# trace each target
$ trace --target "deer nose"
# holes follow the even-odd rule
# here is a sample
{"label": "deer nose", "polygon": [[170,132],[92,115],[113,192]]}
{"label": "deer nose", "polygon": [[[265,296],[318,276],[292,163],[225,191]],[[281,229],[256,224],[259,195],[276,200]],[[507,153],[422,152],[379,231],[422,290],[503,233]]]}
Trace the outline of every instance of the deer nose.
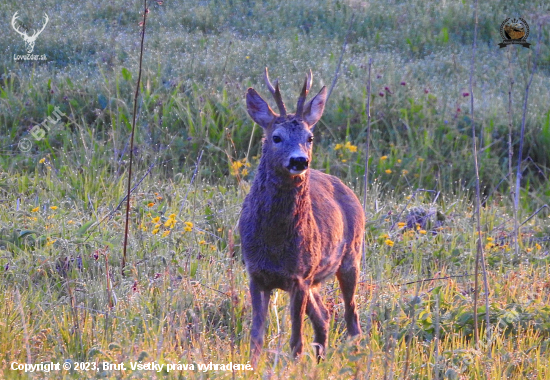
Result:
{"label": "deer nose", "polygon": [[299,171],[303,171],[307,169],[308,168],[309,160],[305,157],[291,157],[290,160],[289,165],[291,170]]}

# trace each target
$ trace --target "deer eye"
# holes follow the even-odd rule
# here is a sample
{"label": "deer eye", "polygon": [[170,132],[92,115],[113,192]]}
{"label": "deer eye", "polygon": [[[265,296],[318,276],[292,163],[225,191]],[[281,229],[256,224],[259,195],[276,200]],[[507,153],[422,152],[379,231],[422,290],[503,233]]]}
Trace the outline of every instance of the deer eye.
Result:
{"label": "deer eye", "polygon": [[308,137],[307,141],[308,143],[312,143],[314,139],[314,136],[312,135]]}
{"label": "deer eye", "polygon": [[273,136],[272,139],[274,143],[280,143],[282,140],[280,136]]}

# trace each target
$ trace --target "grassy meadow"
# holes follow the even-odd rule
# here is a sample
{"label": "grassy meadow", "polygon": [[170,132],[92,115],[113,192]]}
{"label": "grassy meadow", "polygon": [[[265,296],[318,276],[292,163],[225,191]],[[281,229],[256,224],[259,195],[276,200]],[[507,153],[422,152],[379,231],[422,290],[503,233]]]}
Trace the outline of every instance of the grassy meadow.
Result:
{"label": "grassy meadow", "polygon": [[[0,288],[0,378],[225,379],[550,379],[550,180],[550,7],[546,1],[480,1],[475,68],[471,74],[474,4],[472,0],[405,1],[310,0],[284,1],[149,1],[135,139],[127,266],[121,267],[134,94],[138,73],[142,3],[119,1],[5,1],[0,3],[0,17],[5,27],[0,42]],[[341,59],[338,77],[323,117],[315,129],[314,167],[343,179],[366,202],[365,251],[356,298],[364,336],[354,342],[347,341],[338,281],[330,280],[321,293],[332,315],[327,359],[316,364],[311,324],[305,323],[305,355],[297,362],[290,357],[290,324],[287,293],[277,292],[269,309],[266,343],[259,366],[253,370],[198,369],[200,364],[248,364],[251,310],[247,276],[241,257],[237,227],[241,204],[252,183],[260,157],[262,132],[247,115],[243,94],[251,86],[273,104],[263,83],[263,70],[268,65],[272,80],[278,78],[287,107],[293,110],[308,68],[313,72],[312,93],[332,84]],[[481,224],[489,290],[489,330],[485,324],[484,289],[480,281],[479,319],[480,342],[475,346],[473,300],[476,245],[475,188],[469,79],[474,78],[475,119],[481,187]],[[530,50],[517,45],[498,49],[500,24],[507,17],[522,17],[530,24]],[[37,39],[33,54],[46,54],[46,61],[15,61],[13,56],[25,54],[24,40],[9,25],[16,10],[23,28],[38,29],[46,12],[50,22]],[[371,116],[368,186],[364,188],[367,128],[367,71],[372,57]],[[12,368],[13,363],[50,363],[70,364],[74,369],[31,373]],[[29,131],[54,114],[57,108],[64,114],[43,139],[36,140]],[[512,206],[520,143],[523,147],[517,217]],[[131,367],[136,362],[163,364],[161,372]],[[537,66],[524,108],[525,89],[536,62]],[[521,225],[516,253],[514,241],[514,223]],[[167,369],[167,365],[194,365],[192,369]],[[102,363],[124,364],[124,368],[102,368]],[[520,141],[521,120],[525,118],[525,137]],[[86,369],[74,370],[77,363],[88,363]]]}

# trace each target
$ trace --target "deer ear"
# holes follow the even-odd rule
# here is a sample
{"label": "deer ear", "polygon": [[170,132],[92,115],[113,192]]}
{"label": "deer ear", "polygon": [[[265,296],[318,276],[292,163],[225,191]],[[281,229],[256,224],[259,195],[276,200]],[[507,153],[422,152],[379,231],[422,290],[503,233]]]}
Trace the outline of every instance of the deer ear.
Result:
{"label": "deer ear", "polygon": [[269,106],[264,100],[253,88],[249,88],[246,96],[247,110],[251,118],[259,125],[263,128],[266,128],[277,116]]}
{"label": "deer ear", "polygon": [[309,125],[310,129],[319,121],[323,113],[327,96],[326,86],[323,86],[319,93],[306,105],[304,113],[303,120]]}

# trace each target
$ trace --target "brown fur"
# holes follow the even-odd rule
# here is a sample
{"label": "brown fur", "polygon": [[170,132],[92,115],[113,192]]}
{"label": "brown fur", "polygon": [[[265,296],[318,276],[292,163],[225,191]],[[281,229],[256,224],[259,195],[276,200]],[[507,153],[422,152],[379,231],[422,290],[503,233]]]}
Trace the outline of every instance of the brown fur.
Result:
{"label": "brown fur", "polygon": [[[329,320],[329,314],[321,299],[318,289],[322,282],[336,274],[342,291],[345,307],[345,319],[349,335],[355,336],[361,333],[354,297],[359,271],[360,256],[364,230],[364,215],[361,205],[354,193],[337,178],[307,167],[311,160],[312,146],[312,128],[322,115],[327,89],[323,87],[317,96],[304,107],[303,115],[288,114],[282,117],[274,113],[256,91],[250,88],[247,94],[247,106],[250,116],[264,128],[265,136],[260,164],[250,192],[244,201],[239,226],[241,237],[243,257],[250,279],[250,288],[253,310],[253,318],[251,334],[251,363],[256,364],[263,345],[266,315],[272,290],[278,288],[290,293],[292,329],[290,344],[294,357],[302,353],[302,336],[304,313],[308,315],[313,325],[318,358],[322,357],[326,348]],[[304,85],[303,96],[307,95],[309,88]],[[279,137],[281,141],[275,142],[273,137]]]}

